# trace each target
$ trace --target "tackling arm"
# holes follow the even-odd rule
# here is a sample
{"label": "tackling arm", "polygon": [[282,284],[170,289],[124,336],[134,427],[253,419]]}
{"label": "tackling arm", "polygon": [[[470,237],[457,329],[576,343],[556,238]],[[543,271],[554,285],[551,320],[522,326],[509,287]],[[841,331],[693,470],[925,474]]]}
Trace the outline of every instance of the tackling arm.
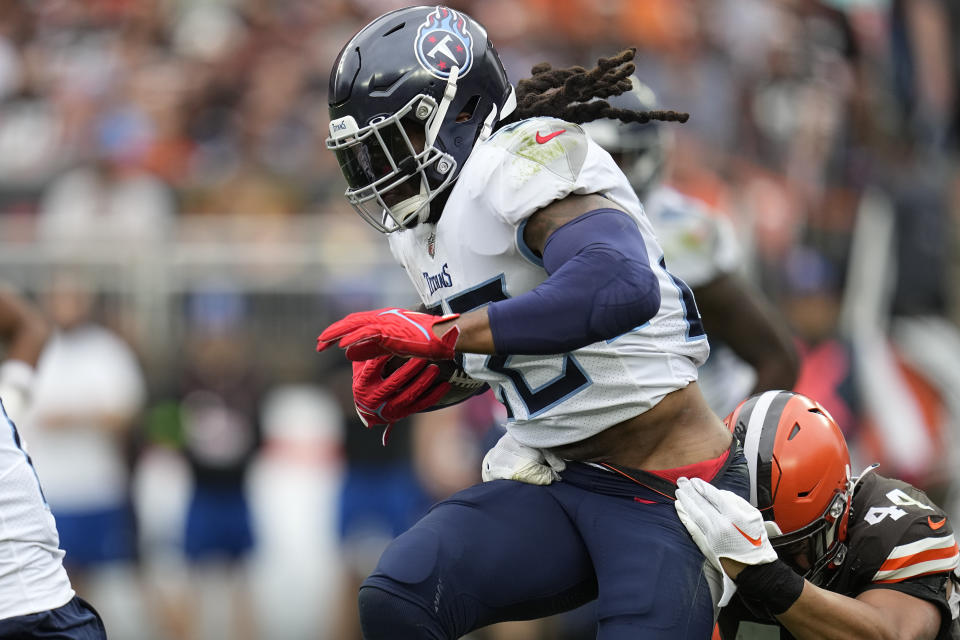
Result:
{"label": "tackling arm", "polygon": [[699,479],[680,478],[678,482],[676,508],[679,517],[697,545],[712,564],[721,568],[734,582],[744,597],[761,602],[797,640],[935,640],[941,625],[941,615],[934,604],[893,589],[869,589],[853,598],[822,589],[803,579],[778,557],[771,544],[760,512],[747,501],[728,491],[723,491]]}
{"label": "tackling arm", "polygon": [[932,603],[892,589],[871,589],[853,598],[834,593],[805,582],[801,596],[788,610],[778,616],[779,621],[799,640],[843,640],[854,638],[885,640],[932,640],[937,637],[941,624],[941,614]]}

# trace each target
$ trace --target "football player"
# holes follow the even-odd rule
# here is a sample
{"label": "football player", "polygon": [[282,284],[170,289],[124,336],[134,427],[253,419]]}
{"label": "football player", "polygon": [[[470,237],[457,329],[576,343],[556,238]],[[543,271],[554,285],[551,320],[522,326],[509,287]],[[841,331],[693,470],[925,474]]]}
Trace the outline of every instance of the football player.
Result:
{"label": "football player", "polygon": [[749,398],[727,418],[727,423],[744,446],[751,478],[749,501],[696,479],[680,479],[676,507],[685,525],[704,553],[734,581],[736,593],[720,613],[719,626],[722,638],[792,638],[805,639],[844,638],[948,640],[960,638],[958,615],[960,577],[957,541],[943,511],[912,485],[877,474],[872,467],[851,478],[848,449],[838,425],[820,404],[802,395],[784,391],[771,391]]}
{"label": "football player", "polygon": [[50,330],[39,310],[12,289],[0,286],[0,339],[5,347],[5,358],[0,364],[0,472],[4,478],[0,510],[3,516],[0,526],[0,638],[60,638],[78,640],[98,640],[107,637],[98,613],[87,603],[76,596],[62,563],[64,553],[59,547],[59,540],[54,518],[44,498],[34,467],[14,422],[28,406],[35,366]]}
{"label": "football player", "polygon": [[[428,407],[447,391],[431,361],[460,358],[468,375],[489,384],[508,411],[507,456],[522,465],[527,455],[549,458],[560,482],[538,485],[501,479],[473,486],[441,502],[389,546],[358,594],[361,622],[366,639],[458,638],[474,629],[503,620],[534,618],[566,610],[596,597],[598,637],[604,640],[708,638],[715,618],[709,565],[682,525],[672,504],[676,478],[691,475],[746,495],[747,479],[743,452],[704,399],[697,383],[697,369],[710,350],[690,287],[667,270],[652,227],[622,170],[577,124],[602,117],[638,122],[687,119],[674,111],[631,111],[614,108],[601,99],[630,89],[634,50],[600,61],[595,69],[555,69],[543,62],[514,90],[483,27],[465,14],[445,7],[408,7],[376,18],[345,45],[331,72],[329,148],[335,152],[348,185],[346,198],[366,221],[387,236],[391,250],[432,315],[394,308],[354,313],[326,328],[318,338],[318,350],[338,345],[355,364],[354,399],[367,425],[386,424]],[[392,354],[412,357],[387,377],[380,374]]]}
{"label": "football player", "polygon": [[[612,155],[627,176],[655,230],[670,271],[691,286],[711,341],[711,355],[699,373],[699,383],[711,407],[720,415],[726,415],[745,397],[770,389],[792,389],[797,377],[798,357],[785,321],[738,272],[741,257],[732,226],[724,217],[710,212],[706,203],[684,195],[663,182],[668,171],[672,132],[658,123],[622,123],[608,118],[584,123],[585,132]],[[654,91],[631,75],[632,89],[607,100],[613,107],[642,111],[657,108]]]}

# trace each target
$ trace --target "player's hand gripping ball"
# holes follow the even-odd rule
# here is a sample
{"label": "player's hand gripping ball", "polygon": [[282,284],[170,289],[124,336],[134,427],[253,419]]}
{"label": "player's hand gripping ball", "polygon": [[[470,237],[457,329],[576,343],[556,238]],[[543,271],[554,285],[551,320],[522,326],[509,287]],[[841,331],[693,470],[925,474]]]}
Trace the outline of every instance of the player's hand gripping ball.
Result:
{"label": "player's hand gripping ball", "polygon": [[373,359],[353,362],[353,390],[357,414],[368,428],[374,425],[385,425],[382,441],[386,446],[392,424],[415,413],[431,408],[438,408],[457,403],[478,392],[485,384],[471,378],[452,360],[435,361],[397,356],[381,356]]}
{"label": "player's hand gripping ball", "polygon": [[[447,407],[461,402],[479,393],[487,387],[486,383],[473,378],[454,360],[427,361],[438,370],[435,383],[437,385],[445,383],[449,384],[447,392],[438,398],[434,404],[428,406],[427,408],[437,409]],[[388,359],[384,372],[388,374],[399,369],[411,360],[421,360],[417,358],[409,358],[402,356],[393,356]]]}

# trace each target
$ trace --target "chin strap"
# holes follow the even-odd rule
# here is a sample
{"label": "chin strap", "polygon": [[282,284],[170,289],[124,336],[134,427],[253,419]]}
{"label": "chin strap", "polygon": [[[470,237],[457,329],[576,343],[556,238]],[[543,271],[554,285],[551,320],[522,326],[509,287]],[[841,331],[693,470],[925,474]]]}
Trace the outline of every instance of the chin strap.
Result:
{"label": "chin strap", "polygon": [[503,119],[515,110],[517,103],[515,91],[511,85],[510,93],[505,101],[498,118],[498,110],[495,104],[491,107],[491,111],[485,119],[477,142],[481,142],[489,138],[496,123]]}
{"label": "chin strap", "polygon": [[513,86],[511,84],[511,90],[501,110],[500,118],[501,120],[511,114],[517,108],[517,99],[516,92]]}
{"label": "chin strap", "polygon": [[477,142],[482,142],[489,138],[492,133],[493,126],[497,121],[497,107],[494,103],[488,115],[485,119],[479,135]]}
{"label": "chin strap", "polygon": [[443,122],[450,104],[456,95],[457,89],[457,85],[460,69],[458,66],[453,66],[450,71],[443,97],[426,132],[426,136],[425,149],[433,146]]}
{"label": "chin strap", "polygon": [[862,470],[860,474],[852,478],[849,478],[849,471],[848,473],[847,492],[851,501],[857,487],[864,478],[870,473],[876,470],[880,466],[879,463],[872,463]]}
{"label": "chin strap", "polygon": [[[457,83],[460,70],[459,66],[452,66],[443,96],[425,132],[424,152],[433,147],[449,107],[457,92]],[[429,215],[429,210],[430,190],[426,175],[422,173],[421,177],[420,194],[407,200],[413,209],[409,215],[416,213],[418,222],[425,222]]]}

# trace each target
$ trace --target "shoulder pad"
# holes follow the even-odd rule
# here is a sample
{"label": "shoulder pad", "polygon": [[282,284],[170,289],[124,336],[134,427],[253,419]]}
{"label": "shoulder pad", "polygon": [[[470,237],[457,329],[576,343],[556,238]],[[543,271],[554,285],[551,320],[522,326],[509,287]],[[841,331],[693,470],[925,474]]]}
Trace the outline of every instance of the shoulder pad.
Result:
{"label": "shoulder pad", "polygon": [[520,157],[542,167],[567,180],[575,181],[584,165],[587,153],[587,138],[581,126],[554,118],[539,117],[523,120],[497,131],[487,142],[502,149],[512,155]]}
{"label": "shoulder pad", "polygon": [[637,202],[626,178],[611,157],[585,135],[581,126],[553,118],[532,118],[506,126],[475,147],[460,175],[457,188],[462,200],[475,210],[484,209],[507,224],[519,226],[536,211],[573,193],[580,194],[598,193],[607,194],[617,202]]}

